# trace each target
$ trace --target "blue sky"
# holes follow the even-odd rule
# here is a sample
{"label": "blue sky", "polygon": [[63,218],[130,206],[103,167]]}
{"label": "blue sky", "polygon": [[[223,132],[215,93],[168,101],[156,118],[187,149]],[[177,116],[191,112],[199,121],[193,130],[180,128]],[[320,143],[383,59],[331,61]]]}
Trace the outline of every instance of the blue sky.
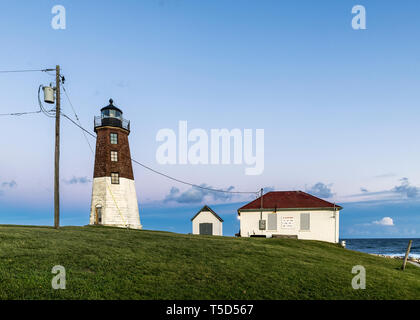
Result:
{"label": "blue sky", "polygon": [[[271,187],[277,190],[306,190],[342,205],[341,233],[342,237],[420,237],[420,182],[418,137],[420,66],[420,26],[418,1],[387,2],[383,1],[226,1],[207,0],[79,1],[28,1],[0,2],[0,70],[46,68],[61,64],[66,80],[66,88],[84,126],[92,130],[93,118],[111,97],[131,122],[130,144],[133,157],[154,168],[191,182],[221,188],[234,186],[235,190],[257,190],[262,187]],[[0,117],[3,133],[0,167],[0,223],[37,224],[52,224],[52,210],[54,121],[42,115]],[[246,176],[243,165],[161,165],[156,162],[156,133],[163,128],[177,129],[180,120],[187,120],[191,129],[244,128],[265,130],[265,170],[261,176]],[[195,191],[134,166],[142,222],[145,228],[190,233],[190,219],[204,203],[212,205],[225,220],[225,230],[229,234],[237,233],[236,209],[249,199],[244,197],[216,198]],[[80,131],[63,118],[62,127],[62,159],[61,163],[63,224],[82,225],[88,222],[93,164],[94,159]],[[53,81],[53,77],[44,73],[0,74],[0,113],[37,110],[37,86]],[[363,4],[367,11],[367,31],[351,29],[352,6]],[[57,4],[64,5],[67,15],[67,30],[53,30],[51,8]],[[164,201],[175,187],[183,197],[175,201]],[[73,115],[70,106],[63,96],[63,112]],[[394,226],[380,224],[384,217],[392,217]]]}

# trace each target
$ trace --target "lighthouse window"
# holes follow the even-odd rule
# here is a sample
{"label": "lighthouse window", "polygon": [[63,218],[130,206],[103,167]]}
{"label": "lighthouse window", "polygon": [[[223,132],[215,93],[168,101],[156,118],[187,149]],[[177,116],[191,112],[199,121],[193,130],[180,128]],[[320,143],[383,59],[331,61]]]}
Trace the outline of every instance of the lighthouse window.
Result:
{"label": "lighthouse window", "polygon": [[114,184],[119,184],[119,173],[111,173],[111,183]]}
{"label": "lighthouse window", "polygon": [[116,133],[111,133],[110,136],[111,144],[118,144],[118,134]]}
{"label": "lighthouse window", "polygon": [[111,151],[111,161],[116,162],[118,161],[118,152],[116,151]]}

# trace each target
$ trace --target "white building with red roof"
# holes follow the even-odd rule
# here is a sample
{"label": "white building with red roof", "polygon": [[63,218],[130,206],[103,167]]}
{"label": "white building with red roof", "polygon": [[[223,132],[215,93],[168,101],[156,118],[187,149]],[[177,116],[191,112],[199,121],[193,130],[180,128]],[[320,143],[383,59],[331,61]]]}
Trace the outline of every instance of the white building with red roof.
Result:
{"label": "white building with red roof", "polygon": [[285,191],[283,192],[270,192],[238,209],[238,213],[240,222],[240,237],[247,237],[257,236],[264,237],[281,237],[294,238],[308,240],[316,240],[337,243],[339,242],[339,213],[342,207],[311,195],[301,191]]}

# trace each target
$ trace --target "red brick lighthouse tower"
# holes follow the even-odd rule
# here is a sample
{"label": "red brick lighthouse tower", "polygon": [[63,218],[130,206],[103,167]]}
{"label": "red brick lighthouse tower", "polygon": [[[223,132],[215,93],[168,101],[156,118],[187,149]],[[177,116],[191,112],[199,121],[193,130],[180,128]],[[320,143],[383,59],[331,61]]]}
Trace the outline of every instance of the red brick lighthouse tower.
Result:
{"label": "red brick lighthouse tower", "polygon": [[90,220],[90,225],[101,225],[141,229],[137,198],[128,138],[130,131],[130,122],[122,118],[123,111],[113,105],[113,100],[109,99],[110,104],[101,109],[101,116],[95,117],[94,128],[97,135],[92,198]]}

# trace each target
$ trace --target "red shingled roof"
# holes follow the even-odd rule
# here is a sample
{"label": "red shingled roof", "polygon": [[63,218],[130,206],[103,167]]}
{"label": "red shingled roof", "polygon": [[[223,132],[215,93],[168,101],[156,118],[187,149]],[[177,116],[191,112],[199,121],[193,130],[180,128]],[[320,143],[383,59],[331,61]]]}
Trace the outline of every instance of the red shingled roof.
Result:
{"label": "red shingled roof", "polygon": [[[263,196],[263,209],[318,209],[325,208],[332,209],[341,210],[342,207],[316,197],[304,192],[300,191],[276,191],[274,192],[270,192],[264,195]],[[238,212],[243,210],[261,209],[261,196],[259,198],[253,201],[238,209]]]}

